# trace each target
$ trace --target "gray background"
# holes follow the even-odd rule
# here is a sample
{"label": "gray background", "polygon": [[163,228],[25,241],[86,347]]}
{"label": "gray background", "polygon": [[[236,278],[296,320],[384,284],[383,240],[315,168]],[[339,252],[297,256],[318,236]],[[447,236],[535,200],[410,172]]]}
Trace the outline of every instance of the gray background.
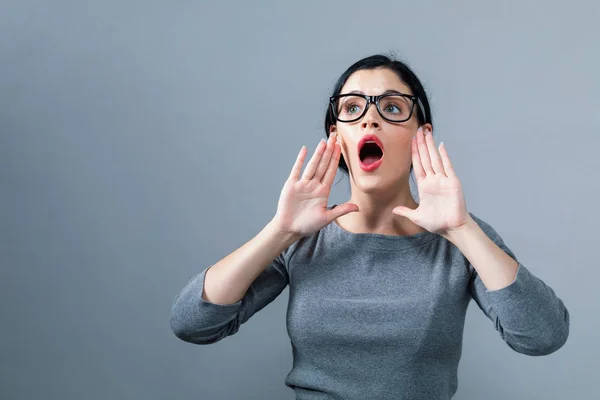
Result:
{"label": "gray background", "polygon": [[[98,1],[4,1],[0,2],[0,294],[0,399],[294,399],[293,391],[283,385],[293,361],[284,322],[288,290],[244,325],[237,334],[209,347],[180,342],[169,330],[168,317],[172,299],[190,278],[255,236],[274,215],[280,191],[302,144],[312,152],[323,135],[322,123],[326,100],[337,77],[354,61],[375,53],[392,51],[412,66],[428,88],[433,108],[436,142],[444,141],[463,185],[469,210],[492,225],[528,268],[554,289],[571,311],[571,333],[566,346],[548,357],[518,355],[502,342],[492,324],[472,301],[468,311],[456,399],[598,399],[597,374],[600,369],[598,272],[599,106],[599,7],[595,1],[443,2],[288,2]],[[348,180],[338,173],[330,204],[348,200]]]}

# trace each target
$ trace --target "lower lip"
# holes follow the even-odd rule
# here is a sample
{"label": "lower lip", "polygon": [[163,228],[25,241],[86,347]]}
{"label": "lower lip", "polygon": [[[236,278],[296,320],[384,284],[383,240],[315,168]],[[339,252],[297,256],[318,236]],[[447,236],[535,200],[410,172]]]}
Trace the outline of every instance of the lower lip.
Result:
{"label": "lower lip", "polygon": [[381,164],[383,160],[383,155],[379,160],[371,164],[367,165],[360,161],[360,168],[367,172],[370,172],[378,168]]}

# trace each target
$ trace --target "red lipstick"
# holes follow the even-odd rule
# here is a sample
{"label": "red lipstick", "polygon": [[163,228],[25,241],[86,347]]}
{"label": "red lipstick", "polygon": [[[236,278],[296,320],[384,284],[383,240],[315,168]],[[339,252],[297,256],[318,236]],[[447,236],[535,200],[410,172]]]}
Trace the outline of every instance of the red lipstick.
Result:
{"label": "red lipstick", "polygon": [[[373,171],[377,169],[381,164],[383,160],[384,156],[384,148],[382,143],[380,139],[376,135],[372,134],[369,134],[362,137],[358,144],[358,148],[359,162],[361,169],[367,172]],[[369,164],[365,164],[360,158],[360,152],[364,144],[370,141],[376,143],[380,147],[382,151],[382,155],[380,159],[374,162]]]}

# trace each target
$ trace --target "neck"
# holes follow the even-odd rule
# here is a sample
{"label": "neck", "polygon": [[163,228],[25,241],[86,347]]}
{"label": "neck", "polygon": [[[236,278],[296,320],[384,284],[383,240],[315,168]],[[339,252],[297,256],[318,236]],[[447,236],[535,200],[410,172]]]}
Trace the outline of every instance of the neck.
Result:
{"label": "neck", "polygon": [[350,202],[358,205],[360,211],[347,214],[338,219],[340,226],[348,231],[356,233],[375,233],[391,235],[408,235],[418,233],[423,231],[423,229],[408,219],[392,213],[393,208],[400,206],[405,206],[412,209],[416,209],[419,205],[413,198],[410,192],[410,187],[408,181],[399,188],[387,189],[385,191],[367,192],[360,191],[356,187],[352,187],[352,194]]}

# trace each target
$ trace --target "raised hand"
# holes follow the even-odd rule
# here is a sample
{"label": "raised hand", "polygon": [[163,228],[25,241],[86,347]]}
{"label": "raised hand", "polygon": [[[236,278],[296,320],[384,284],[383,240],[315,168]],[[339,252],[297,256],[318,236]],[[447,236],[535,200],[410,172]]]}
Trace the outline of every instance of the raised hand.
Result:
{"label": "raised hand", "polygon": [[281,193],[276,214],[273,220],[281,231],[302,237],[307,236],[321,229],[340,216],[359,210],[357,205],[352,203],[341,204],[330,210],[327,207],[331,188],[337,169],[341,152],[341,147],[336,141],[336,134],[332,133],[327,142],[322,139],[300,178],[300,174],[307,152],[306,146],[302,146],[295,163]]}
{"label": "raised hand", "polygon": [[460,229],[466,225],[470,217],[468,213],[461,184],[453,168],[445,147],[443,143],[439,146],[439,153],[435,146],[434,139],[430,133],[424,135],[420,128],[412,142],[412,160],[419,193],[419,205],[415,210],[402,206],[395,207],[392,212],[397,215],[407,217],[414,223],[433,233],[445,235],[452,231]]}

